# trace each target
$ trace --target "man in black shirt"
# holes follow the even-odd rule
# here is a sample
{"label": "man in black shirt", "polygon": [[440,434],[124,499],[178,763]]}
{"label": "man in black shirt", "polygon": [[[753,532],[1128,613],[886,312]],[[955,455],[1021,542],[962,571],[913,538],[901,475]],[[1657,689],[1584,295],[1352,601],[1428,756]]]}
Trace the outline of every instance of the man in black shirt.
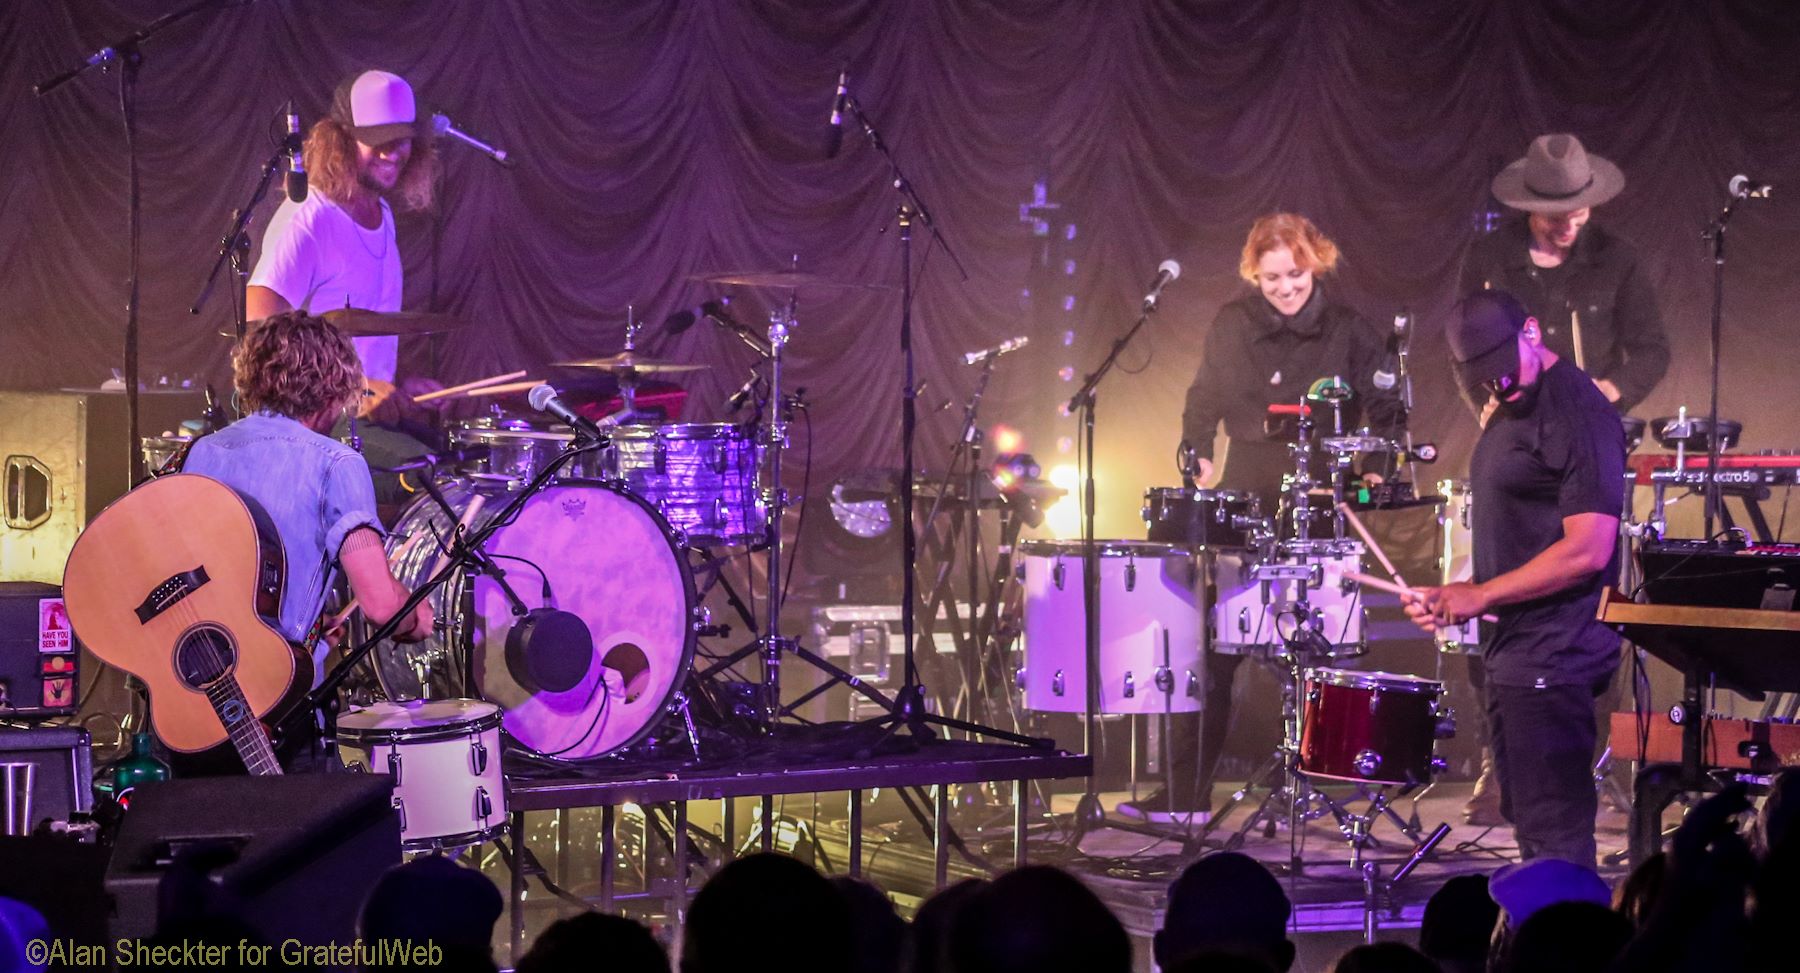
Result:
{"label": "man in black shirt", "polygon": [[1591,867],[1595,864],[1594,821],[1598,806],[1590,767],[1596,732],[1593,704],[1618,664],[1619,638],[1595,619],[1601,591],[1617,577],[1617,540],[1625,461],[1623,430],[1607,399],[1587,375],[1545,345],[1541,325],[1509,294],[1486,290],[1467,297],[1447,336],[1463,384],[1481,388],[1499,403],[1477,444],[1471,464],[1472,489],[1483,499],[1475,507],[1473,527],[1474,581],[1418,590],[1405,599],[1408,615],[1428,632],[1491,612],[1499,617],[1481,653],[1489,675],[1485,702],[1505,814],[1515,825],[1523,859],[1553,856]]}

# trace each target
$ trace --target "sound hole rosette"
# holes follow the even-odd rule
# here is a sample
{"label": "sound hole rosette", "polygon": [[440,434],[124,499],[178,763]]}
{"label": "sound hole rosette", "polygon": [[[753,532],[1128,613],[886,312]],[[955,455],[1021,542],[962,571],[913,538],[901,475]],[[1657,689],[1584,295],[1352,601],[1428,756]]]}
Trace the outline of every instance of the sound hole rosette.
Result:
{"label": "sound hole rosette", "polygon": [[[515,521],[495,533],[485,548],[528,609],[552,606],[580,617],[593,637],[593,656],[584,678],[563,692],[534,691],[514,678],[506,659],[506,638],[517,620],[499,585],[492,578],[455,575],[432,598],[446,631],[417,644],[384,643],[375,653],[380,682],[390,697],[401,700],[462,695],[478,696],[502,708],[504,730],[517,744],[539,755],[570,760],[604,756],[637,743],[653,730],[690,672],[697,639],[693,626],[697,602],[691,570],[667,523],[654,507],[619,484],[576,480],[554,485],[528,500]],[[438,554],[430,537],[401,556],[395,574],[410,587],[425,581]],[[407,508],[395,532],[435,529],[443,537],[454,527],[427,497]],[[468,484],[456,481],[443,490],[452,508],[462,515],[478,492]],[[472,526],[483,525],[505,504],[489,500]],[[542,595],[546,580],[553,596],[547,603]],[[396,535],[389,546],[396,549],[405,542]]]}

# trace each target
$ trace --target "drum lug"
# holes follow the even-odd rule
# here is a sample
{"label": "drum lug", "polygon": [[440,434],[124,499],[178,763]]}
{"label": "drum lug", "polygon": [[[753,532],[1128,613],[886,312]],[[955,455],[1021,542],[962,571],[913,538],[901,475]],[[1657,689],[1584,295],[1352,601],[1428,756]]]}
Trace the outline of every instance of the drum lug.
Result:
{"label": "drum lug", "polygon": [[1063,670],[1058,669],[1053,675],[1051,687],[1053,695],[1060,697],[1065,695],[1066,684]]}
{"label": "drum lug", "polygon": [[1154,682],[1156,689],[1162,694],[1166,696],[1173,694],[1175,682],[1174,676],[1171,670],[1165,666],[1159,666],[1155,672]]}
{"label": "drum lug", "polygon": [[397,794],[391,798],[391,805],[397,816],[399,828],[403,835],[407,828],[406,817],[403,798]]}
{"label": "drum lug", "polygon": [[1430,761],[1430,765],[1431,771],[1434,776],[1448,771],[1448,763],[1446,759],[1440,756],[1434,754]]}
{"label": "drum lug", "polygon": [[402,761],[398,746],[389,751],[387,758],[388,772],[394,779],[394,783],[397,788],[401,785],[402,769]]}
{"label": "drum lug", "polygon": [[1135,697],[1135,682],[1133,673],[1129,670],[1124,673],[1123,686],[1123,698],[1130,699]]}
{"label": "drum lug", "polygon": [[658,436],[653,447],[653,460],[655,473],[660,476],[666,475],[668,467],[668,455],[666,442]]}
{"label": "drum lug", "polygon": [[475,808],[477,816],[485,824],[492,814],[493,810],[491,798],[485,786],[477,786],[475,794],[476,804]]}
{"label": "drum lug", "polygon": [[1014,579],[1022,583],[1026,578],[1026,568],[1022,559],[1013,568]]}
{"label": "drum lug", "polygon": [[1027,688],[1027,668],[1020,666],[1015,671],[1015,682],[1016,688],[1022,691]]}
{"label": "drum lug", "polygon": [[1364,749],[1358,751],[1353,761],[1353,768],[1364,777],[1371,777],[1378,772],[1382,762],[1382,755],[1372,750]]}
{"label": "drum lug", "polygon": [[1436,712],[1435,735],[1437,739],[1449,739],[1455,737],[1457,725],[1455,709],[1451,707],[1441,707]]}
{"label": "drum lug", "polygon": [[1237,626],[1241,636],[1248,636],[1250,632],[1249,608],[1240,608],[1239,613]]}
{"label": "drum lug", "polygon": [[1137,571],[1134,558],[1128,558],[1125,573],[1125,587],[1127,592],[1131,592],[1135,590],[1137,578]]}
{"label": "drum lug", "polygon": [[1187,678],[1186,695],[1191,698],[1198,698],[1200,694],[1199,678],[1194,671],[1190,670],[1186,672]]}
{"label": "drum lug", "polygon": [[1055,587],[1059,591],[1064,589],[1065,585],[1066,573],[1065,567],[1062,561],[1059,557],[1053,566],[1052,571],[1052,580]]}
{"label": "drum lug", "polygon": [[1378,711],[1380,705],[1382,689],[1378,686],[1370,690],[1369,699],[1369,712],[1371,716],[1375,715]]}
{"label": "drum lug", "polygon": [[470,740],[471,768],[474,775],[479,776],[485,772],[488,760],[488,752],[486,747],[479,738]]}

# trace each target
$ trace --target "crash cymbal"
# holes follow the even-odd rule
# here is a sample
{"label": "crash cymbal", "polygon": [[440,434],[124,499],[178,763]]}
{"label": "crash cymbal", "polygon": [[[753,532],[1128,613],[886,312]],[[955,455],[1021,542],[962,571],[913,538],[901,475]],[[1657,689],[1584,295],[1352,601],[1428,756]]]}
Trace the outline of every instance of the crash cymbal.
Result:
{"label": "crash cymbal", "polygon": [[558,362],[553,364],[559,367],[587,368],[616,373],[634,372],[639,373],[675,373],[701,370],[710,367],[703,364],[677,362],[650,358],[631,351],[625,351],[614,355],[598,358]]}
{"label": "crash cymbal", "polygon": [[892,290],[892,285],[847,280],[793,270],[772,271],[736,271],[703,273],[691,276],[690,280],[717,284],[778,289],[794,289],[804,287],[873,290]]}
{"label": "crash cymbal", "polygon": [[425,312],[380,312],[354,308],[345,308],[326,312],[322,316],[345,334],[354,337],[399,336],[449,332],[465,328],[468,322],[461,318],[448,314]]}

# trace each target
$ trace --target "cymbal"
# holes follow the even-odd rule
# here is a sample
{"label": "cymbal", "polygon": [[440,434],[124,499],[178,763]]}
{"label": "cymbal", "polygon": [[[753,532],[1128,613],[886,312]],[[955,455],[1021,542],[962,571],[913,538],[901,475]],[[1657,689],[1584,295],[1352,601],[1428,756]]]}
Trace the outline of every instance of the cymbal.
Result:
{"label": "cymbal", "polygon": [[631,351],[625,351],[611,356],[553,363],[559,367],[589,368],[616,373],[634,372],[639,373],[675,373],[702,370],[710,367],[703,364],[677,362],[650,358]]}
{"label": "cymbal", "polygon": [[690,280],[717,284],[778,289],[794,289],[804,287],[871,290],[893,290],[893,285],[853,281],[793,270],[772,271],[728,271],[703,273],[690,276]]}
{"label": "cymbal", "polygon": [[344,333],[352,337],[399,336],[440,333],[459,330],[467,326],[467,320],[449,314],[426,312],[380,312],[354,308],[345,308],[325,312],[322,316]]}

